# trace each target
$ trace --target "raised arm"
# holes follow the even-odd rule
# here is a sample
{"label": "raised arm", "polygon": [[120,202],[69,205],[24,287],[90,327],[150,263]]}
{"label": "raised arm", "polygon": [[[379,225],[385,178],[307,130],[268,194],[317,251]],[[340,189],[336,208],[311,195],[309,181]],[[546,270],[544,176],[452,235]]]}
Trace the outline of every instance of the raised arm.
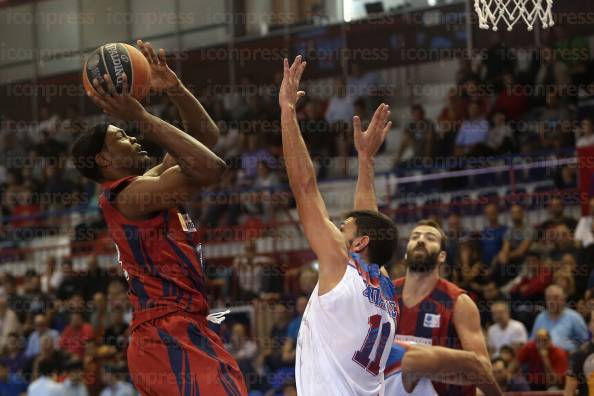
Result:
{"label": "raised arm", "polygon": [[284,59],[284,74],[279,95],[279,101],[281,109],[281,121],[283,153],[290,186],[296,201],[298,211],[305,235],[320,264],[319,275],[319,295],[324,294],[332,290],[341,280],[346,270],[348,255],[343,235],[330,220],[324,203],[318,188],[314,167],[299,128],[295,107],[297,102],[306,93],[299,90],[299,83],[306,65],[299,55],[289,68],[288,59]]}
{"label": "raised arm", "polygon": [[[123,74],[124,85],[122,94],[117,93],[113,84],[108,75],[104,75],[108,88],[107,93],[95,79],[94,84],[96,93],[89,92],[90,98],[107,114],[115,118],[135,123],[142,131],[147,139],[164,148],[178,164],[166,170],[157,176],[149,175],[140,176],[118,195],[117,204],[118,209],[126,216],[132,219],[143,219],[157,211],[175,206],[187,200],[202,187],[213,183],[218,180],[226,168],[226,163],[205,146],[193,137],[170,124],[147,112],[138,101],[127,93],[127,76]],[[126,138],[122,134],[120,138]]]}
{"label": "raised arm", "polygon": [[[150,44],[138,39],[137,45],[149,63],[151,70],[151,90],[161,93],[166,93],[171,101],[177,108],[180,114],[185,132],[193,137],[210,149],[216,144],[219,134],[219,130],[216,124],[212,119],[198,100],[184,85],[167,63],[165,49],[160,49],[157,54]],[[149,174],[155,176],[160,174],[170,167],[176,165],[175,159],[170,155],[166,154],[161,164],[151,170]]]}
{"label": "raised arm", "polygon": [[356,187],[354,209],[357,210],[369,210],[378,211],[377,201],[374,183],[374,168],[375,156],[384,141],[392,123],[387,121],[390,115],[389,105],[381,104],[377,109],[367,130],[363,132],[360,119],[357,115],[353,118],[354,136],[354,140],[358,155],[359,166],[358,171],[358,178]]}

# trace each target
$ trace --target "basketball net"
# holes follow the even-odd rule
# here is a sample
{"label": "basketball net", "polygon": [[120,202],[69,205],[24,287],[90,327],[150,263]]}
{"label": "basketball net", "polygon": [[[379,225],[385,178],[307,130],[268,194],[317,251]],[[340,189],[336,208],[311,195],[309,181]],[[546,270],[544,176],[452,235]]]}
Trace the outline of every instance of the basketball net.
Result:
{"label": "basketball net", "polygon": [[536,21],[540,20],[544,29],[554,25],[552,13],[553,0],[475,0],[475,10],[479,19],[479,27],[483,29],[492,29],[494,32],[498,30],[497,26],[502,20],[507,26],[507,30],[511,31],[516,23],[523,20],[527,25],[528,30],[532,31]]}

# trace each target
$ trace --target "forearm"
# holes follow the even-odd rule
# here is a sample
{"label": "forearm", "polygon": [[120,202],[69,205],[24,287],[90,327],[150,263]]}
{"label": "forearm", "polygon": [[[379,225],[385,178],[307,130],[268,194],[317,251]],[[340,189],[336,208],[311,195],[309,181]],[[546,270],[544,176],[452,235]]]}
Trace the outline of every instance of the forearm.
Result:
{"label": "forearm", "polygon": [[[549,357],[542,357],[542,361],[545,373],[545,377],[546,379],[547,385],[556,385],[560,383],[562,379],[561,375],[557,374],[554,370],[550,361]],[[552,379],[553,383],[554,384],[549,384],[549,379]]]}
{"label": "forearm", "polygon": [[216,124],[198,100],[181,82],[173,88],[167,90],[168,97],[174,104],[177,108],[180,114],[186,132],[198,140],[209,148],[213,147],[217,142],[219,134],[219,130]]}
{"label": "forearm", "polygon": [[206,177],[217,178],[226,168],[225,162],[215,154],[207,147],[195,138],[153,115],[147,113],[140,122],[141,129],[147,139],[157,144],[169,153],[177,162],[185,174],[190,178],[202,180]]}
{"label": "forearm", "polygon": [[488,359],[478,357],[475,353],[471,352],[441,347],[417,347],[408,351],[405,356],[406,364],[403,364],[403,370],[409,375],[414,375],[416,379],[424,377],[436,381],[458,385],[476,385],[488,396],[500,396],[501,392],[498,387],[494,378],[491,373]]}
{"label": "forearm", "polygon": [[301,133],[297,119],[295,109],[289,106],[284,106],[281,110],[282,145],[285,164],[290,186],[298,205],[303,198],[311,191],[317,191],[317,184],[314,166]]}
{"label": "forearm", "polygon": [[378,207],[374,183],[374,159],[361,156],[359,156],[359,162],[358,177],[356,187],[354,209],[357,210],[367,210],[378,211]]}

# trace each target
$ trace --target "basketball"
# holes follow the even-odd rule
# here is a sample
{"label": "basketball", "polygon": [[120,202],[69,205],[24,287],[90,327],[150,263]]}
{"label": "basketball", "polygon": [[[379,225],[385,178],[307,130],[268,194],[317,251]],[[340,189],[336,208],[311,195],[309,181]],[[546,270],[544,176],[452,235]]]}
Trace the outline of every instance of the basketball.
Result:
{"label": "basketball", "polygon": [[150,67],[148,62],[142,53],[137,49],[130,45],[123,43],[109,43],[97,48],[86,60],[83,70],[82,78],[84,87],[86,92],[95,91],[92,83],[94,79],[98,80],[105,90],[107,88],[102,76],[108,73],[116,88],[118,93],[122,93],[123,83],[122,75],[127,74],[129,87],[131,95],[139,101],[146,97],[150,89]]}

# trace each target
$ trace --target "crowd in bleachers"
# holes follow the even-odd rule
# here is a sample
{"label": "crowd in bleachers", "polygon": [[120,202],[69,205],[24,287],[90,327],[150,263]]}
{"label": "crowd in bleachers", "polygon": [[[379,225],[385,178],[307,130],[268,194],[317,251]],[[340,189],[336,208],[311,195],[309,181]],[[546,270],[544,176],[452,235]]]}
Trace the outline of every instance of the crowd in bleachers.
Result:
{"label": "crowd in bleachers", "polygon": [[[495,198],[472,212],[482,218],[481,229],[465,229],[462,219],[467,213],[454,205],[423,213],[441,220],[449,236],[444,276],[466,289],[479,305],[498,381],[507,391],[563,388],[567,373],[584,385],[582,366],[594,344],[587,344],[594,329],[594,279],[591,275],[594,261],[594,201],[590,201],[590,215],[577,219],[567,214],[567,198],[547,192],[537,204],[546,206],[548,217],[537,224],[529,221],[523,201],[503,202]],[[437,118],[428,117],[421,102],[412,105],[401,143],[395,152],[382,152],[392,157],[395,173],[403,176],[420,169],[428,173],[448,162],[451,170],[468,169],[469,159],[516,154],[531,158],[546,153],[555,155],[594,143],[592,117],[594,106],[594,75],[587,43],[580,37],[567,37],[562,27],[545,37],[544,47],[534,51],[532,64],[520,71],[513,50],[497,40],[482,63],[461,61],[458,75]],[[126,286],[117,270],[99,268],[97,260],[89,259],[84,270],[74,268],[70,258],[48,259],[19,279],[4,271],[0,279],[0,396],[24,393],[28,387],[62,387],[62,395],[132,395],[125,366],[130,307],[126,297]],[[9,249],[35,237],[67,231],[73,240],[94,237],[105,230],[98,216],[77,220],[79,210],[96,207],[98,187],[80,177],[68,162],[68,148],[73,136],[87,123],[73,107],[63,112],[43,106],[39,113],[39,122],[32,125],[3,115],[0,128],[1,244],[3,261],[21,257]],[[219,328],[227,346],[239,363],[254,395],[295,395],[293,377],[297,333],[307,299],[316,283],[316,265],[292,265],[280,257],[259,255],[252,240],[246,242],[245,253],[229,264],[208,268],[209,285],[214,305],[251,305],[257,314],[246,319],[230,319]],[[230,170],[195,203],[194,213],[205,227],[270,226],[277,211],[291,208],[291,199],[273,200],[270,195],[286,191],[278,126],[277,75],[270,85],[257,86],[248,75],[240,81],[235,95],[217,96],[206,90],[197,95],[219,126],[221,135],[214,150],[230,164]],[[346,166],[331,170],[327,157],[355,157],[350,121],[354,114],[368,122],[378,102],[391,100],[376,89],[384,84],[376,71],[364,72],[354,63],[344,76],[335,77],[329,97],[308,97],[298,109],[301,128],[322,180],[336,174],[346,174]],[[555,175],[555,188],[576,192],[576,167],[566,166],[544,174],[545,179]],[[170,122],[182,126],[175,107],[160,98],[152,98],[151,109]],[[469,190],[476,187],[471,179],[436,185],[436,189]],[[391,268],[394,277],[404,274],[402,259]],[[164,153],[144,142],[149,152],[157,158]],[[395,214],[398,223],[414,221],[415,217],[404,219]]]}

